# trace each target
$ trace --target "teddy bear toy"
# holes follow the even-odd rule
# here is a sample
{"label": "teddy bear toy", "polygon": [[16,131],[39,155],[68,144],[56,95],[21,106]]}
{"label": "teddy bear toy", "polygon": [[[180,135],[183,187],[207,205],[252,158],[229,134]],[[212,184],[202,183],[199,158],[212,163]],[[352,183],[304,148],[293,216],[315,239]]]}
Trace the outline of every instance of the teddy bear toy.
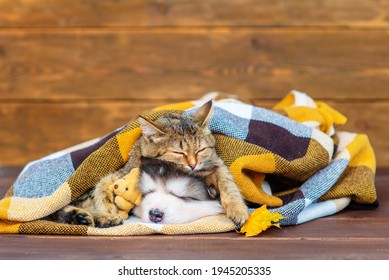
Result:
{"label": "teddy bear toy", "polygon": [[130,210],[141,203],[142,196],[137,187],[137,185],[140,173],[140,168],[134,168],[127,175],[120,179],[116,181],[111,185],[109,186],[109,190],[113,192],[115,196],[114,201],[115,205],[118,207],[118,211],[124,220],[128,218]]}

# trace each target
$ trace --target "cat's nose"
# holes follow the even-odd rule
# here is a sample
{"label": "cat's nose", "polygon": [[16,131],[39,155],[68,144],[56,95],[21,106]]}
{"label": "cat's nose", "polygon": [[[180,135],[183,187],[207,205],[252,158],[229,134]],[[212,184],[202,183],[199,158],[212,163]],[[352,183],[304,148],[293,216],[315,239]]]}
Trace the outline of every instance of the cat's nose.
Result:
{"label": "cat's nose", "polygon": [[190,155],[187,156],[187,160],[188,166],[192,169],[190,170],[194,170],[197,165],[197,161],[195,157]]}
{"label": "cat's nose", "polygon": [[191,164],[189,164],[189,167],[192,169],[190,170],[194,170],[196,168],[197,164],[193,163]]}
{"label": "cat's nose", "polygon": [[163,218],[164,214],[163,212],[158,209],[151,209],[149,212],[149,217],[150,221],[154,222],[155,223],[161,222]]}

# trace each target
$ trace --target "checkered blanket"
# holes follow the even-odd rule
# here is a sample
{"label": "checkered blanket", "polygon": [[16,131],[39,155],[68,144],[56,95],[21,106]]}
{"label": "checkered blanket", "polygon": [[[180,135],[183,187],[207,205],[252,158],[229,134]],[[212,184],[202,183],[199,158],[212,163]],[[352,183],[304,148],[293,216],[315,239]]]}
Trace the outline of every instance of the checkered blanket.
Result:
{"label": "checkered blanket", "polygon": [[[375,157],[366,135],[337,131],[336,127],[347,122],[345,117],[324,103],[316,102],[305,94],[293,91],[271,110],[250,105],[234,100],[224,100],[216,101],[210,127],[217,140],[217,152],[229,168],[244,197],[252,210],[265,203],[272,211],[276,211],[285,217],[279,222],[282,226],[299,224],[324,216],[334,214],[348,206],[360,206],[373,208],[377,206],[377,198],[374,184],[375,164]],[[124,165],[128,159],[128,154],[135,142],[141,136],[141,129],[138,121],[133,121],[108,135],[50,155],[27,165],[0,203],[0,233],[105,235],[140,235],[157,233],[170,234],[185,234],[233,231],[235,225],[223,214],[207,217],[188,224],[174,225],[166,225],[142,223],[133,217],[120,226],[103,229],[78,225],[68,225],[39,220],[68,204],[97,183],[102,177]],[[168,105],[152,110],[146,117],[153,119],[172,112],[189,114],[207,100],[202,100]]]}

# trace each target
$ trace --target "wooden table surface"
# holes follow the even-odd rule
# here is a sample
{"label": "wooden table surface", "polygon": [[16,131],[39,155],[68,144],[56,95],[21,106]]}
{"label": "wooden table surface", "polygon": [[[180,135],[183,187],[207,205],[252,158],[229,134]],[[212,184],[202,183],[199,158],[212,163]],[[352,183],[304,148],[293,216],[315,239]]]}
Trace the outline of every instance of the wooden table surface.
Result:
{"label": "wooden table surface", "polygon": [[[285,227],[281,229],[271,228],[257,237],[247,238],[235,232],[216,234],[210,234],[167,236],[160,235],[144,236],[112,237],[70,236],[24,235],[8,234],[0,235],[0,259],[185,259],[331,259],[389,259],[389,171],[382,169],[377,172],[376,183],[380,207],[375,210],[346,210],[335,215],[319,219],[297,226]],[[0,168],[0,196],[3,196],[20,171],[20,168]]]}

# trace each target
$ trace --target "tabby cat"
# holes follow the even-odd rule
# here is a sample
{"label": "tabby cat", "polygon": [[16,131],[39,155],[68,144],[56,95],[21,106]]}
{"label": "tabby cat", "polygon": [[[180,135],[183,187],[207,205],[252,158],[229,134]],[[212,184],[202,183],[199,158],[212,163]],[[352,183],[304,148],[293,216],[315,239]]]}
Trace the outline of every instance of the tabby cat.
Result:
{"label": "tabby cat", "polygon": [[212,100],[201,106],[193,115],[186,115],[172,114],[161,117],[154,121],[149,120],[143,117],[138,117],[142,128],[142,136],[135,144],[129,155],[129,160],[121,169],[106,176],[93,188],[69,205],[49,216],[50,220],[65,223],[86,225],[100,227],[109,227],[124,223],[113,202],[114,198],[112,192],[108,191],[108,186],[128,173],[132,168],[141,166],[140,162],[141,156],[173,163],[178,170],[202,179],[211,190],[215,186],[220,194],[221,203],[225,210],[227,215],[239,228],[248,219],[248,210],[228,168],[216,153],[215,148],[215,140],[208,126],[212,110]]}

